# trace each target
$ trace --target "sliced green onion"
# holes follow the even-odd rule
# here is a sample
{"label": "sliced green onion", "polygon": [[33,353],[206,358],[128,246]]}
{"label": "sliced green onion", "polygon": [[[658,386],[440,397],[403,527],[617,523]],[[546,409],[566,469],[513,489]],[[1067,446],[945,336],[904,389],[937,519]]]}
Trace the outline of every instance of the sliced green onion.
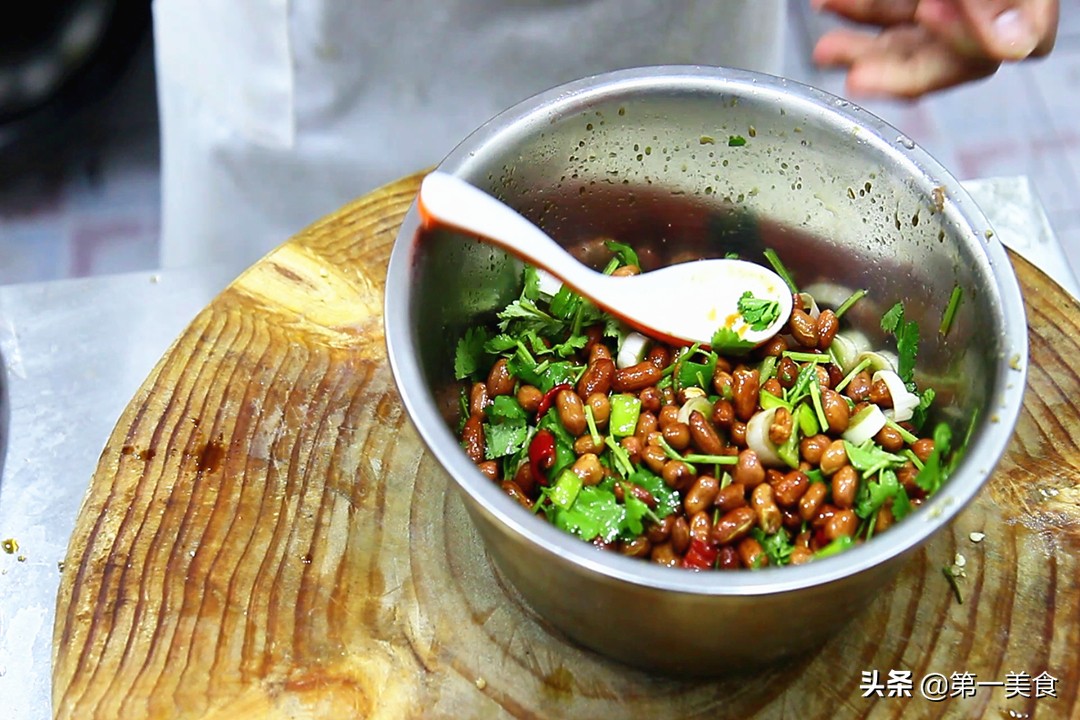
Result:
{"label": "sliced green onion", "polygon": [[861,289],[856,291],[850,296],[836,309],[835,314],[838,319],[852,306],[869,292],[865,289]]}
{"label": "sliced green onion", "polygon": [[944,336],[948,333],[962,298],[962,290],[957,284],[953,289],[948,303],[943,315],[939,329],[939,335]]}
{"label": "sliced green onion", "polygon": [[763,360],[759,369],[760,380],[759,381],[762,385],[765,383],[775,375],[777,364],[777,360],[776,356],[770,355]]}
{"label": "sliced green onion", "polygon": [[859,445],[875,436],[885,425],[886,419],[878,405],[870,404],[851,418],[847,429],[842,434],[843,438],[854,445]]}
{"label": "sliced green onion", "polygon": [[775,251],[770,248],[764,251],[764,255],[778,275],[782,278],[793,294],[797,293],[798,289],[786,267],[784,265]]}
{"label": "sliced green onion", "polygon": [[616,437],[626,437],[634,434],[640,414],[641,402],[639,398],[627,393],[612,395],[610,399],[611,413],[609,419],[609,428],[612,435]]}
{"label": "sliced green onion", "polygon": [[574,472],[570,468],[562,470],[551,489],[547,492],[547,496],[553,504],[563,509],[569,509],[577,498],[582,486],[582,479]]}
{"label": "sliced green onion", "polygon": [[814,411],[810,406],[805,404],[800,404],[795,414],[798,424],[799,429],[804,437],[809,437],[817,434],[822,430]]}

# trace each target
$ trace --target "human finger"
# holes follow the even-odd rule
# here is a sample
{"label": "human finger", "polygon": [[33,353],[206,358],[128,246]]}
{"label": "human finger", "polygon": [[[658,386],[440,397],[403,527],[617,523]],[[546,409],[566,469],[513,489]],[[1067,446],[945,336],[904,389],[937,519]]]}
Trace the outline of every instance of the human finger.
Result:
{"label": "human finger", "polygon": [[812,7],[819,11],[824,10],[858,23],[882,26],[888,26],[911,21],[914,15],[920,0],[811,0]]}
{"label": "human finger", "polygon": [[928,93],[994,74],[1000,63],[996,61],[962,55],[923,28],[908,25],[885,29],[877,35],[848,29],[835,30],[823,35],[814,52],[815,59],[827,64],[847,66],[846,92],[852,96],[885,96],[912,100]]}
{"label": "human finger", "polygon": [[966,16],[954,0],[921,0],[915,14],[914,21],[938,38],[946,42],[957,51],[973,57],[982,56],[986,54],[979,40],[973,32]]}
{"label": "human finger", "polygon": [[1060,11],[1058,0],[953,0],[961,12],[966,17],[972,32],[987,55],[1000,60],[1021,60],[1031,56],[1042,56],[1048,54],[1055,44]]}

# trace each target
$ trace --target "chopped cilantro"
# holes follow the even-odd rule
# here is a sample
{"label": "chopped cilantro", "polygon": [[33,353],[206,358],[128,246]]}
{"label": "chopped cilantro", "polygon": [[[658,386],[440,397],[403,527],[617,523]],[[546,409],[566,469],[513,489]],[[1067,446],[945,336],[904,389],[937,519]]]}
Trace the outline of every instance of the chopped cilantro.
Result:
{"label": "chopped cilantro", "polygon": [[751,291],[746,291],[740,297],[737,307],[744,320],[748,323],[753,330],[760,331],[767,329],[780,315],[780,303],[775,300],[756,298]]}
{"label": "chopped cilantro", "polygon": [[859,300],[869,292],[865,289],[861,289],[854,292],[835,310],[835,314],[838,319]]}
{"label": "chopped cilantro", "polygon": [[914,365],[918,350],[919,342],[919,327],[917,321],[905,321],[903,305],[899,301],[883,316],[880,324],[883,331],[895,335],[899,360],[898,367],[898,375],[905,384],[909,384],[913,382]]}
{"label": "chopped cilantro", "polygon": [[455,379],[459,380],[475,376],[479,371],[487,355],[485,348],[489,336],[487,330],[482,327],[470,327],[458,342],[455,352]]}
{"label": "chopped cilantro", "polygon": [[920,395],[920,402],[913,412],[912,422],[917,428],[921,428],[925,424],[930,406],[936,397],[935,389],[927,387]]}
{"label": "chopped cilantro", "polygon": [[600,537],[609,542],[617,537],[626,513],[625,506],[618,503],[613,493],[598,486],[583,486],[577,494],[574,503],[565,510],[553,504],[550,509],[544,508],[556,526],[587,541]]}
{"label": "chopped cilantro", "polygon": [[722,351],[729,354],[741,355],[754,347],[753,343],[743,339],[735,332],[729,328],[725,327],[721,327],[714,334],[711,340],[711,347],[713,350]]}
{"label": "chopped cilantro", "polygon": [[869,477],[885,469],[897,468],[907,463],[907,457],[887,452],[876,445],[871,438],[859,445],[855,445],[845,439],[844,444],[848,459],[854,468],[862,473],[864,477]]}
{"label": "chopped cilantro", "polygon": [[681,507],[682,501],[678,492],[667,485],[660,476],[641,466],[627,478],[651,493],[658,503],[654,513],[661,519],[674,512]]}
{"label": "chopped cilantro", "polygon": [[929,494],[935,493],[947,477],[947,468],[944,463],[945,456],[949,453],[952,437],[950,427],[945,423],[939,423],[935,428],[933,435],[934,448],[916,477],[916,484]]}
{"label": "chopped cilantro", "polygon": [[799,292],[791,275],[775,251],[769,248],[763,252],[766,258],[775,271],[784,281],[793,294]]}
{"label": "chopped cilantro", "polygon": [[754,527],[750,534],[760,543],[771,565],[780,566],[789,564],[791,555],[794,548],[788,533],[784,528],[780,528],[775,534],[768,535],[758,527]]}
{"label": "chopped cilantro", "polygon": [[890,469],[884,469],[878,473],[876,478],[861,484],[857,499],[855,511],[858,516],[865,519],[875,515],[882,506],[890,499],[895,499],[898,494],[904,493],[904,489],[899,483],[895,472]]}
{"label": "chopped cilantro", "polygon": [[701,351],[700,353],[704,358],[704,362],[698,362],[687,359],[693,356],[698,356],[699,352],[688,352],[682,355],[676,364],[675,377],[679,389],[694,386],[704,389],[710,388],[717,361],[717,356],[714,352]]}
{"label": "chopped cilantro", "polygon": [[745,146],[747,141],[744,136],[738,135],[730,135],[728,139],[728,147],[738,147]]}
{"label": "chopped cilantro", "polygon": [[495,459],[515,453],[522,448],[529,434],[526,415],[524,410],[513,396],[497,396],[485,411],[488,421],[483,427],[485,436],[485,450],[487,459]]}
{"label": "chopped cilantro", "polygon": [[522,297],[531,300],[535,300],[539,298],[540,294],[539,286],[540,282],[539,272],[535,267],[526,265],[523,270],[523,284]]}

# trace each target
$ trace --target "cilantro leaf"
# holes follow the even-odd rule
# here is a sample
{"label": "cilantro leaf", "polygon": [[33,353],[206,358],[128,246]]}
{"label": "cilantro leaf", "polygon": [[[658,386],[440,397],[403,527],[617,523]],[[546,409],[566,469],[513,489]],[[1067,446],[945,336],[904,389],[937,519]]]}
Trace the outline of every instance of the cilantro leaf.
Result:
{"label": "cilantro leaf", "polygon": [[895,334],[897,329],[903,321],[904,312],[902,303],[898,302],[883,315],[880,324],[881,329],[886,333]]}
{"label": "cilantro leaf", "polygon": [[485,452],[487,459],[495,459],[515,453],[522,448],[528,435],[528,429],[525,424],[507,423],[499,424],[485,423],[483,427],[485,438]]}
{"label": "cilantro leaf", "polygon": [[512,336],[504,333],[500,333],[492,337],[485,342],[483,348],[485,352],[492,354],[500,354],[516,348],[518,341]]}
{"label": "cilantro leaf", "polygon": [[788,533],[784,528],[780,528],[775,534],[768,535],[758,527],[754,527],[751,532],[752,536],[760,543],[771,565],[780,566],[789,564],[791,555],[794,548]]}
{"label": "cilantro leaf", "polygon": [[523,270],[523,283],[522,298],[534,301],[539,298],[540,294],[539,286],[540,282],[539,274],[536,268],[532,266],[526,265]]}
{"label": "cilantro leaf", "polygon": [[500,321],[498,325],[501,332],[508,332],[512,326],[517,333],[527,329],[544,335],[557,333],[563,326],[563,322],[539,308],[533,300],[523,297],[514,301],[496,315]]}
{"label": "cilantro leaf", "polygon": [[685,359],[697,353],[687,352],[680,357],[675,371],[678,389],[695,386],[708,390],[711,386],[713,376],[718,357],[714,352],[703,352],[704,362],[697,362]]}
{"label": "cilantro leaf", "polygon": [[513,396],[497,396],[485,410],[488,422],[484,424],[486,458],[495,459],[516,453],[522,448],[529,434],[526,412]]}
{"label": "cilantro leaf", "polygon": [[626,244],[611,240],[607,240],[604,245],[614,253],[622,265],[632,265],[640,268],[640,265],[638,256],[632,247]]}
{"label": "cilantro leaf", "polygon": [[728,141],[728,147],[738,147],[745,146],[747,141],[744,136],[738,135],[730,135]]}
{"label": "cilantro leaf", "polygon": [[950,451],[952,436],[951,430],[946,423],[939,423],[935,428],[933,435],[934,443],[934,448],[916,477],[916,484],[930,495],[936,492],[947,477],[947,469],[944,463],[944,458]]}
{"label": "cilantro leaf", "polygon": [[607,541],[611,541],[617,537],[626,514],[626,507],[618,503],[613,493],[598,486],[584,486],[580,490],[574,503],[567,509],[554,508],[554,524],[565,531],[572,533],[587,541],[600,537]]}
{"label": "cilantro leaf", "polygon": [[681,508],[682,502],[679,492],[671,488],[659,476],[642,466],[637,469],[628,479],[630,481],[642,487],[650,493],[657,500],[657,506],[654,512],[660,520]]}
{"label": "cilantro leaf", "polygon": [[905,321],[903,304],[898,302],[883,316],[880,324],[883,331],[894,335],[897,343],[898,365],[898,375],[905,384],[910,384],[913,380],[915,360],[918,352],[919,340],[919,327],[917,321]]}
{"label": "cilantro leaf", "polygon": [[474,376],[479,370],[487,354],[484,346],[488,340],[488,331],[482,327],[470,327],[458,342],[455,352],[455,379],[460,380]]}
{"label": "cilantro leaf", "polygon": [[729,328],[725,327],[721,327],[714,334],[711,340],[711,348],[716,351],[721,351],[732,354],[743,354],[755,346],[752,342],[742,339],[739,335]]}
{"label": "cilantro leaf", "polygon": [[778,301],[755,297],[751,291],[746,291],[741,296],[737,305],[739,311],[743,318],[753,330],[758,331],[764,330],[780,316],[780,305]]}
{"label": "cilantro leaf", "polygon": [[935,389],[927,387],[920,395],[920,401],[917,407],[914,409],[911,421],[916,429],[920,429],[925,425],[929,412],[929,408],[936,395]]}
{"label": "cilantro leaf", "polygon": [[564,284],[552,298],[549,305],[550,313],[554,316],[564,320],[568,320],[572,318],[583,299]]}
{"label": "cilantro leaf", "polygon": [[857,446],[845,440],[844,444],[848,459],[852,466],[862,473],[864,477],[869,477],[882,470],[901,467],[907,462],[907,457],[887,452],[875,444],[872,438]]}
{"label": "cilantro leaf", "polygon": [[890,498],[895,499],[899,494],[904,493],[903,487],[899,484],[895,471],[886,469],[879,472],[877,478],[862,484],[856,504],[855,512],[861,518],[868,518],[875,514]]}
{"label": "cilantro leaf", "polygon": [[489,420],[496,423],[524,423],[526,420],[526,412],[514,396],[508,395],[501,395],[495,397],[490,405],[485,409],[485,413]]}

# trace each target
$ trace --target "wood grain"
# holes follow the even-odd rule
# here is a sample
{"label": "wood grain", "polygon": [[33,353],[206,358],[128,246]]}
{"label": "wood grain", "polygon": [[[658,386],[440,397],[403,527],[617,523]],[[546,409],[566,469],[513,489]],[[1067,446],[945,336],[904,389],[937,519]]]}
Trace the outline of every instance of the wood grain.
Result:
{"label": "wood grain", "polygon": [[[383,276],[395,231],[418,186],[418,175],[372,193],[305,231],[252,267],[199,315],[164,356],[120,418],[102,454],[70,542],[58,598],[54,642],[53,703],[56,718],[637,717],[1025,717],[1076,717],[1080,712],[1076,650],[1080,643],[1080,595],[1076,584],[1080,512],[1080,381],[1073,360],[1080,355],[1080,307],[1023,259],[1013,258],[1026,297],[1031,343],[1028,393],[1015,437],[991,483],[949,528],[917,553],[879,599],[817,653],[756,673],[696,683],[646,677],[567,643],[530,611],[493,571],[447,477],[424,449],[402,410],[385,359],[381,321]],[[1004,682],[1008,673],[1043,673],[1056,677],[1055,697],[1010,697],[1003,686],[981,686],[973,696],[931,702],[919,696],[918,682],[929,672],[974,674],[978,681]],[[862,671],[912,671],[913,699],[860,697]],[[960,552],[968,560],[959,605],[940,571]],[[976,530],[987,535],[978,545],[968,538]]]}

